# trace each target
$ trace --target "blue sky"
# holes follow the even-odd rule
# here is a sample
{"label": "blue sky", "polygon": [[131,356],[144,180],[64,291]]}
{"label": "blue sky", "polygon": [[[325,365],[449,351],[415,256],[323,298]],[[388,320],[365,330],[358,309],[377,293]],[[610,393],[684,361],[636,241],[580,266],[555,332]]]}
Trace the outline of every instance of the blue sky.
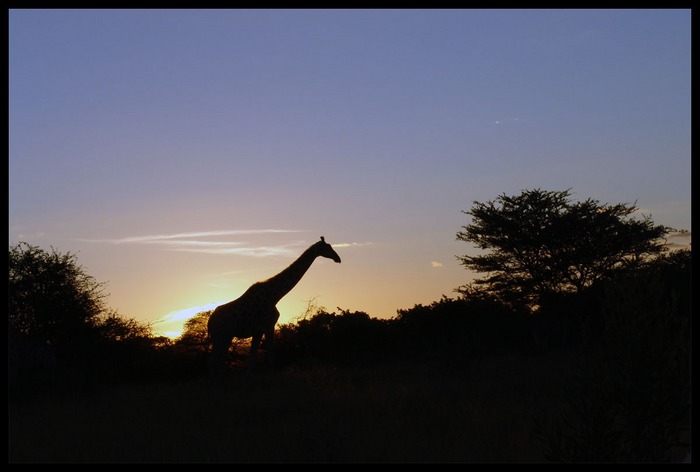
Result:
{"label": "blue sky", "polygon": [[108,304],[122,315],[153,323],[168,313],[232,300],[255,281],[275,275],[321,235],[338,250],[344,262],[318,261],[294,290],[280,303],[283,323],[300,315],[311,298],[323,307],[367,311],[371,316],[393,317],[398,309],[433,302],[473,277],[455,259],[474,249],[454,239],[473,203],[534,188],[572,190],[574,198],[635,203],[658,224],[691,230],[691,14],[689,10],[465,10],[9,10],[9,243],[20,241],[76,253],[86,272],[107,285]]}

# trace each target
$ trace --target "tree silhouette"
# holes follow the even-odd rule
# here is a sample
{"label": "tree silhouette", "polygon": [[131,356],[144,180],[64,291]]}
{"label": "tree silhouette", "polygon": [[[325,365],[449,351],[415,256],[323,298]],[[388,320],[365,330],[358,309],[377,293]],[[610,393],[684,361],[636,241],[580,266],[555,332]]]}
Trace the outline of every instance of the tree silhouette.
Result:
{"label": "tree silhouette", "polygon": [[[559,191],[534,190],[526,190],[516,196],[501,195],[494,200],[484,203],[476,201],[470,211],[462,212],[472,217],[472,222],[457,233],[457,240],[474,244],[477,248],[490,252],[473,256],[468,255],[457,257],[466,268],[489,275],[475,280],[472,284],[491,292],[510,303],[536,308],[546,297],[566,293],[577,293],[621,269],[633,269],[650,257],[665,250],[664,237],[672,228],[654,225],[649,215],[636,220],[630,216],[639,210],[634,204],[603,204],[591,198],[581,202],[571,202],[571,190]],[[468,285],[456,289],[461,293],[474,292],[474,286]]]}
{"label": "tree silhouette", "polygon": [[105,311],[103,284],[96,282],[94,278],[86,274],[83,268],[77,264],[75,255],[70,253],[61,254],[52,248],[50,253],[40,248],[21,242],[9,249],[9,326],[21,333],[39,339],[43,339],[52,345],[65,350],[74,343],[89,337],[98,321],[98,316]]}

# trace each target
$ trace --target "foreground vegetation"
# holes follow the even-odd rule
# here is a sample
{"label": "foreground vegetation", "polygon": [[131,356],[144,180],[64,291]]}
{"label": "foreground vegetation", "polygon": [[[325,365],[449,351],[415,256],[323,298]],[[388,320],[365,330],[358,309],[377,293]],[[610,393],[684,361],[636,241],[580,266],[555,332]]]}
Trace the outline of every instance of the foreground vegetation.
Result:
{"label": "foreground vegetation", "polygon": [[116,386],[94,394],[42,399],[13,405],[10,411],[10,462],[408,462],[524,462],[545,460],[543,446],[533,434],[533,420],[538,412],[555,412],[570,373],[561,360],[514,356],[471,362],[460,366],[435,363],[403,362],[371,367],[302,366],[279,370],[263,369],[255,373],[233,372],[222,387],[213,385],[204,377],[183,381]]}

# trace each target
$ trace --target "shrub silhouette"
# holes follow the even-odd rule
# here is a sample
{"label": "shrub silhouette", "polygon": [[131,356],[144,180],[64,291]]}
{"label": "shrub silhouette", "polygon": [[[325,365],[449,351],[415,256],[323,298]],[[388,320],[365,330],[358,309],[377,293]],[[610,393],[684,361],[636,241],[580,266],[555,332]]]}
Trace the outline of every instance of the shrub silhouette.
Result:
{"label": "shrub silhouette", "polygon": [[683,459],[689,446],[690,407],[690,251],[680,251],[647,264],[644,269],[619,275],[604,284],[601,305],[605,324],[599,344],[580,350],[577,367],[578,378],[564,400],[564,410],[558,418],[545,418],[537,429],[547,446],[547,454],[551,460],[571,462],[591,461],[608,462],[665,462]]}
{"label": "shrub silhouette", "polygon": [[404,353],[409,357],[424,356],[460,360],[476,355],[480,356],[493,353],[520,352],[528,341],[529,333],[525,313],[515,310],[495,299],[482,296],[463,297],[456,299],[450,299],[444,296],[441,300],[427,306],[417,305],[408,310],[399,310],[396,320],[392,325],[396,341]]}
{"label": "shrub silhouette", "polygon": [[492,353],[522,352],[529,341],[529,328],[525,313],[514,312],[511,308],[497,301],[482,298],[468,299],[464,298],[452,299],[444,297],[428,306],[417,305],[410,309],[398,311],[397,317],[387,320],[372,318],[366,312],[338,309],[340,313],[330,313],[321,308],[309,318],[280,326],[277,333],[277,351],[279,359],[287,364],[298,362],[328,362],[345,365],[371,365],[386,361],[409,360],[438,360],[442,362],[462,362],[476,355],[488,355]]}
{"label": "shrub silhouette", "polygon": [[387,337],[386,321],[372,318],[366,312],[344,310],[339,308],[340,314],[330,313],[321,308],[308,319],[303,319],[294,324],[283,325],[277,331],[277,352],[281,360],[288,364],[294,362],[331,362],[344,365],[353,364],[371,364],[382,360],[385,356]]}

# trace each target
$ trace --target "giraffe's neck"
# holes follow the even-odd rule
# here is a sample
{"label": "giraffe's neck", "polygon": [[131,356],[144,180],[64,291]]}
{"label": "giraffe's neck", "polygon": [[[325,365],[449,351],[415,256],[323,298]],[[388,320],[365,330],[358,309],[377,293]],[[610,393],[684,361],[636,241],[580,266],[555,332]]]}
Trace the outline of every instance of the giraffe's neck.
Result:
{"label": "giraffe's neck", "polygon": [[274,300],[275,304],[297,285],[297,284],[308,270],[318,255],[313,246],[304,251],[301,256],[280,273],[262,282],[268,291],[270,299]]}

